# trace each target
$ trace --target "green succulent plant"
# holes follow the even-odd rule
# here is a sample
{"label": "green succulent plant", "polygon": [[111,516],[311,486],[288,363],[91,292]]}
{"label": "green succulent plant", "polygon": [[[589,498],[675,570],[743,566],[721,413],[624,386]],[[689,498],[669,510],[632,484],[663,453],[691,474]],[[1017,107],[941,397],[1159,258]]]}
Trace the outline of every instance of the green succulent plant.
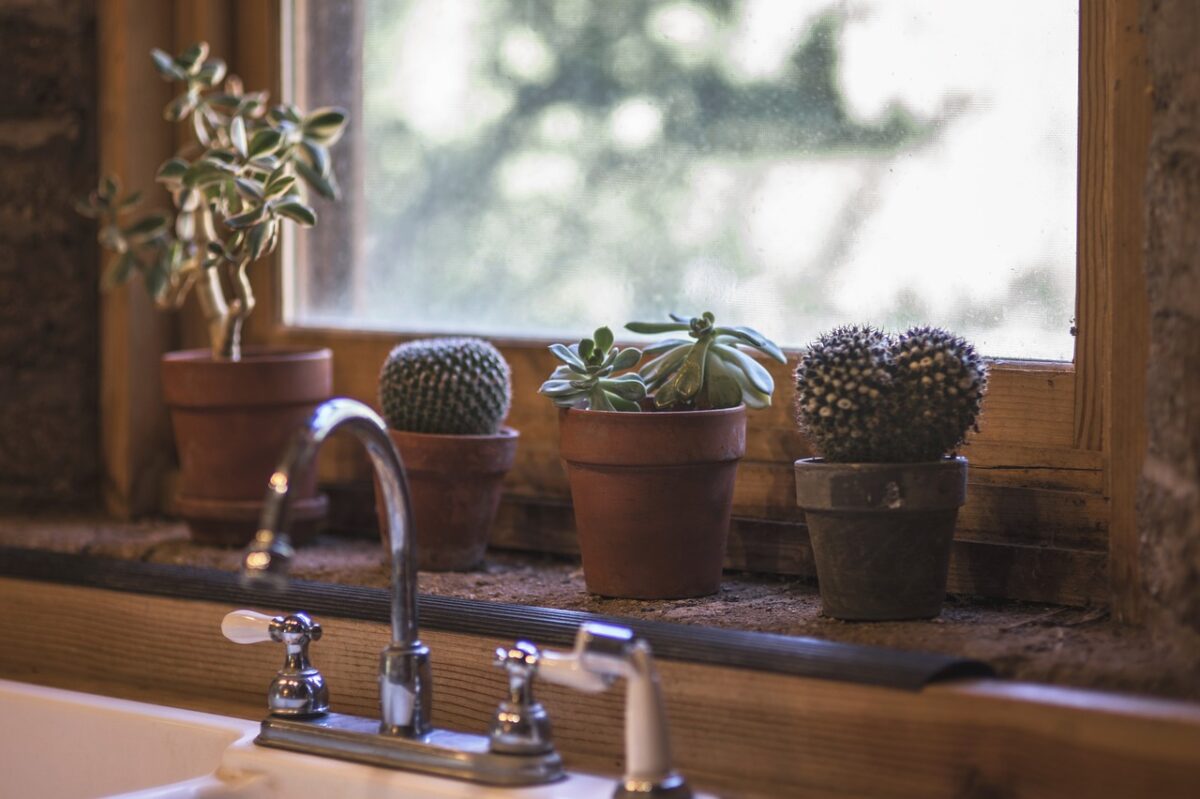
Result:
{"label": "green succulent plant", "polygon": [[820,336],[806,351],[795,370],[797,421],[817,451],[827,460],[837,462],[887,462],[906,463],[932,461],[953,453],[963,442],[968,431],[976,428],[987,381],[987,366],[970,343],[943,329],[917,326],[894,338],[868,326],[843,326]]}
{"label": "green succulent plant", "polygon": [[700,317],[686,318],[670,313],[672,323],[634,322],[626,324],[626,329],[636,333],[649,334],[687,332],[690,338],[671,338],[648,346],[644,352],[653,358],[639,370],[657,409],[729,409],[743,403],[750,408],[760,409],[770,406],[775,383],[768,370],[741,348],[747,346],[783,364],[787,360],[777,345],[752,328],[736,326],[716,326],[714,314],[706,311]]}
{"label": "green succulent plant", "polygon": [[511,407],[511,371],[501,353],[490,343],[481,339],[455,337],[411,341],[399,345],[392,350],[382,366],[379,381],[379,397],[384,417],[393,429],[409,432],[464,435],[495,435]]}
{"label": "green succulent plant", "polygon": [[[122,196],[117,178],[104,177],[95,191],[76,205],[80,214],[100,220],[99,242],[118,255],[103,279],[104,286],[116,286],[138,272],[159,307],[178,308],[194,287],[208,325],[214,358],[239,359],[242,325],[256,304],[246,267],[277,247],[285,222],[307,227],[317,224],[316,213],[307,203],[299,178],[320,195],[335,200],[339,194],[328,150],[340,138],[349,116],[342,108],[322,108],[307,114],[290,103],[268,107],[267,92],[246,93],[238,77],[227,75],[224,61],[209,57],[209,45],[201,41],[174,58],[157,48],[150,53],[155,68],[166,81],[183,83],[183,91],[166,106],[163,117],[172,122],[189,122],[196,140],[160,166],[155,179],[169,192],[174,207],[171,213],[134,214],[141,192]],[[232,287],[232,296],[227,298],[222,278]]]}
{"label": "green succulent plant", "polygon": [[634,367],[643,355],[637,348],[620,349],[613,344],[614,339],[611,329],[602,326],[595,331],[592,338],[585,338],[576,344],[566,345],[555,343],[548,348],[563,362],[539,388],[539,393],[548,397],[561,408],[582,408],[606,411],[640,411],[639,401],[646,396],[646,387],[640,375],[635,372],[619,375],[615,373]]}

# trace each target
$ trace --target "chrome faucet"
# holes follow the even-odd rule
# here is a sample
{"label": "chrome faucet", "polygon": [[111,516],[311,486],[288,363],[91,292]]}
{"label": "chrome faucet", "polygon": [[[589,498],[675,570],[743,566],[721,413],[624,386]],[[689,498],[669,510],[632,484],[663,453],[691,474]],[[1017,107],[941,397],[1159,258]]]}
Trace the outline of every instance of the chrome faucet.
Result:
{"label": "chrome faucet", "polygon": [[[404,468],[383,420],[367,406],[351,399],[333,399],[321,405],[295,435],[270,480],[259,530],[243,559],[243,575],[250,584],[266,581],[282,587],[294,554],[288,534],[290,487],[312,467],[321,444],[337,430],[352,432],[366,447],[382,490],[390,534],[391,566],[391,640],[380,656],[379,678],[381,720],[377,722],[306,705],[303,713],[270,703],[271,715],[263,721],[257,742],[261,745],[499,785],[523,785],[550,782],[563,777],[561,759],[547,739],[545,746],[523,751],[494,747],[489,737],[435,729],[431,725],[432,684],[428,648],[418,639],[416,545]],[[227,637],[239,644],[282,639],[272,631],[283,617],[266,617],[245,610],[229,614]],[[286,664],[275,682],[286,681],[294,667]]]}
{"label": "chrome faucet", "polygon": [[331,434],[342,429],[355,435],[366,447],[382,490],[390,535],[391,567],[391,643],[381,654],[379,678],[382,732],[416,738],[430,731],[432,688],[428,648],[421,643],[418,636],[416,555],[411,523],[411,512],[404,467],[382,419],[364,404],[348,399],[333,399],[319,406],[307,423],[294,437],[269,482],[259,529],[243,563],[243,573],[249,577],[264,576],[277,582],[284,578],[294,552],[286,533],[289,517],[289,490],[296,477],[312,469],[318,449]]}
{"label": "chrome faucet", "polygon": [[429,650],[419,639],[415,542],[404,466],[381,418],[368,407],[351,399],[333,399],[321,405],[295,435],[269,482],[260,528],[243,559],[243,576],[251,586],[265,581],[283,588],[294,552],[288,535],[290,487],[312,467],[321,444],[340,429],[354,434],[366,446],[382,490],[390,534],[391,566],[391,641],[379,657],[380,721],[330,712],[328,686],[309,659],[308,646],[322,637],[322,626],[302,612],[272,617],[244,609],[227,614],[221,629],[233,643],[279,642],[286,646],[286,660],[268,691],[268,715],[255,742],[260,745],[503,786],[543,784],[564,778],[561,759],[553,744],[549,717],[534,695],[535,677],[590,693],[605,690],[619,677],[628,681],[626,716],[626,773],[613,799],[690,799],[693,794],[684,779],[672,768],[665,711],[649,646],[626,628],[593,622],[580,626],[572,652],[542,651],[526,640],[496,651],[496,663],[508,673],[508,696],[499,703],[488,736],[434,729],[431,724],[432,687]]}

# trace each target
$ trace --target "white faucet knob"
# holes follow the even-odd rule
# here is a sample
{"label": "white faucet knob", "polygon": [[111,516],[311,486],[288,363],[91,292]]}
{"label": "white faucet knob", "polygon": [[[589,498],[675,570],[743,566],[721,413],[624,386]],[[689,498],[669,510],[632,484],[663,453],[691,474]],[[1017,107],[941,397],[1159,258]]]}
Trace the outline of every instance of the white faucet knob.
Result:
{"label": "white faucet knob", "polygon": [[251,644],[272,641],[271,628],[274,617],[246,609],[239,609],[225,615],[221,624],[221,631],[228,640],[238,644]]}

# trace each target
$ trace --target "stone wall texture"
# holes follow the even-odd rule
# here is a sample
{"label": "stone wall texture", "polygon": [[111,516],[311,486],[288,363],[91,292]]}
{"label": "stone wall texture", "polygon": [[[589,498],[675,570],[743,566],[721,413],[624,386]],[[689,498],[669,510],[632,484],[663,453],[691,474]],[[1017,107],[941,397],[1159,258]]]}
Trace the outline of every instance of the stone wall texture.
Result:
{"label": "stone wall texture", "polygon": [[6,72],[0,83],[0,508],[91,504],[96,499],[98,480],[98,347],[97,253],[93,224],[73,213],[73,199],[95,184],[97,172],[96,119],[96,41],[94,0],[0,0],[0,48]]}
{"label": "stone wall texture", "polygon": [[1154,106],[1146,188],[1147,226],[1145,261],[1150,313],[1151,350],[1147,376],[1148,455],[1144,466],[1141,502],[1143,569],[1151,618],[1178,634],[1200,633],[1200,4],[1193,0],[1146,0],[1143,10],[1154,96]]}

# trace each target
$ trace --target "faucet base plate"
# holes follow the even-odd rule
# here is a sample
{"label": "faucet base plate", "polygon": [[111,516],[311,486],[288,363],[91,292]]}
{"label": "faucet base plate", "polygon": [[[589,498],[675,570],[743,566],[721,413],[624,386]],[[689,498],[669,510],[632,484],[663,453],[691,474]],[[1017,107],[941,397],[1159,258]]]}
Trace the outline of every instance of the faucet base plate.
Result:
{"label": "faucet base plate", "polygon": [[418,739],[380,734],[378,720],[336,713],[329,713],[319,717],[306,719],[269,717],[263,721],[256,743],[263,746],[356,762],[374,766],[412,771],[500,786],[516,786],[542,784],[559,780],[565,775],[558,752],[531,755],[502,754],[489,751],[489,739],[485,736],[436,729]]}

